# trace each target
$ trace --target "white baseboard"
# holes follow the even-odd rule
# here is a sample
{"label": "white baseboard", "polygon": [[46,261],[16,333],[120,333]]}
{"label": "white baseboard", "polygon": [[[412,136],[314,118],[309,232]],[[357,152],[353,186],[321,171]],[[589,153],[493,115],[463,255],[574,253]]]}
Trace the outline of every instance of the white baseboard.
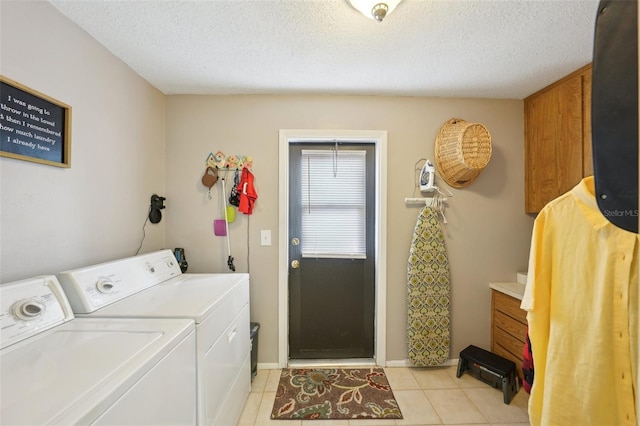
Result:
{"label": "white baseboard", "polygon": [[275,363],[259,363],[257,364],[257,368],[261,370],[274,369],[279,369],[279,366],[277,362],[273,362]]}

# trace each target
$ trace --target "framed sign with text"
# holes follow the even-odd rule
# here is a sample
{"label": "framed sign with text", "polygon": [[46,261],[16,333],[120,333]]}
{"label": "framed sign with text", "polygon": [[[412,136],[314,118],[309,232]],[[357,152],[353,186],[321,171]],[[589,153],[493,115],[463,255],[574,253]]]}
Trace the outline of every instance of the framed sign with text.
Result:
{"label": "framed sign with text", "polygon": [[66,168],[70,167],[71,139],[71,107],[59,101],[0,75],[0,156],[13,158]]}

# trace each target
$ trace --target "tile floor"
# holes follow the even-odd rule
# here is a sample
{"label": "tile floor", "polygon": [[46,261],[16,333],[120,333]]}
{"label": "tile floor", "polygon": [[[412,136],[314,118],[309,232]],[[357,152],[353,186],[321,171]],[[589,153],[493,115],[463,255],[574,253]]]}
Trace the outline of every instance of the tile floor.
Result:
{"label": "tile floor", "polygon": [[317,421],[271,420],[270,416],[280,375],[280,370],[259,370],[252,384],[252,389],[238,425],[301,426],[341,426],[364,425],[380,426],[395,425],[466,425],[523,426],[529,424],[527,411],[528,395],[522,388],[509,405],[503,403],[502,392],[466,374],[456,379],[456,366],[429,368],[384,368],[403,415],[403,420],[355,420]]}

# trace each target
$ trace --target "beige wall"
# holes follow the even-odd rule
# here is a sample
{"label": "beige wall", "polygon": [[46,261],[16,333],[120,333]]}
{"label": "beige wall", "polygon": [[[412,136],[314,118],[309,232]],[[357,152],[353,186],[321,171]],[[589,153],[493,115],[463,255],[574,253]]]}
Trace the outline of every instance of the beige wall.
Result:
{"label": "beige wall", "polygon": [[[226,272],[226,239],[212,235],[212,221],[221,216],[220,184],[215,184],[209,201],[207,190],[200,183],[208,153],[220,150],[226,154],[253,155],[258,198],[254,214],[249,217],[238,216],[230,228],[232,250],[238,270],[251,272],[251,319],[261,323],[259,363],[277,363],[278,299],[278,129],[337,129],[384,130],[388,131],[387,304],[387,361],[400,363],[406,359],[406,270],[409,246],[418,208],[405,206],[403,198],[413,196],[414,164],[421,158],[433,158],[436,131],[448,118],[457,117],[485,124],[492,135],[493,151],[491,162],[475,183],[466,189],[454,190],[446,211],[449,224],[444,226],[451,270],[452,302],[452,358],[457,358],[459,351],[472,344],[488,348],[490,339],[490,281],[515,280],[516,271],[526,270],[532,218],[523,213],[523,102],[518,100],[491,100],[390,97],[288,96],[168,96],[167,101],[166,151],[167,245],[185,247],[191,272]],[[272,230],[273,246],[259,246],[260,229]]]}
{"label": "beige wall", "polygon": [[[164,96],[88,35],[46,2],[17,2],[2,0],[0,4],[0,74],[72,106],[71,155],[71,169],[65,169],[2,157],[0,163],[0,283],[42,274],[56,273],[62,270],[135,254],[142,237],[142,228],[148,209],[151,194],[164,194]],[[147,225],[143,252],[163,247],[165,221],[157,225]]]}

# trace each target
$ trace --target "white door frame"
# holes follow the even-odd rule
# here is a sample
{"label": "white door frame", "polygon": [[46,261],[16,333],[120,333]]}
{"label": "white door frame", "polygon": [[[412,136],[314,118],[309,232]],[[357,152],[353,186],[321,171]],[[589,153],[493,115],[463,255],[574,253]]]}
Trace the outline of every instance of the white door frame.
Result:
{"label": "white door frame", "polygon": [[376,194],[375,217],[376,252],[375,273],[375,333],[374,358],[376,365],[383,367],[386,365],[386,286],[387,194],[387,132],[379,130],[310,130],[280,129],[279,134],[279,258],[278,264],[278,368],[287,368],[288,360],[288,281],[289,203],[289,144],[304,141],[332,142],[336,140],[358,143],[375,143]]}

